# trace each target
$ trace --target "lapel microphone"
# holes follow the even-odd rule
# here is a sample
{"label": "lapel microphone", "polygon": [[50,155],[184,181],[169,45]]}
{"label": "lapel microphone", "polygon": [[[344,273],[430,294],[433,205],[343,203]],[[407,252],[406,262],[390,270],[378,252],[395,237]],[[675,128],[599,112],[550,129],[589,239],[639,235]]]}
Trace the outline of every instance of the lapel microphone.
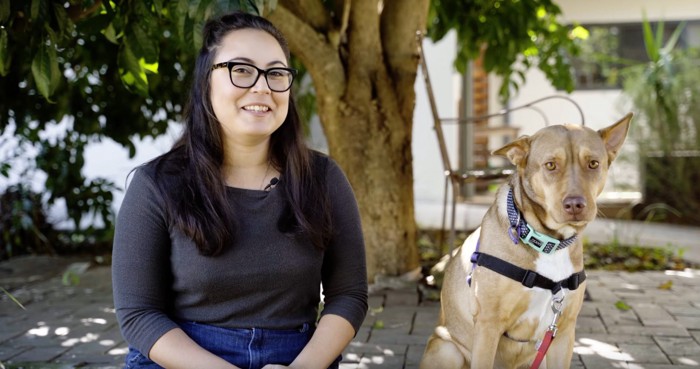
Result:
{"label": "lapel microphone", "polygon": [[273,177],[268,184],[264,187],[264,191],[268,191],[269,190],[277,184],[278,184],[279,180],[277,177]]}

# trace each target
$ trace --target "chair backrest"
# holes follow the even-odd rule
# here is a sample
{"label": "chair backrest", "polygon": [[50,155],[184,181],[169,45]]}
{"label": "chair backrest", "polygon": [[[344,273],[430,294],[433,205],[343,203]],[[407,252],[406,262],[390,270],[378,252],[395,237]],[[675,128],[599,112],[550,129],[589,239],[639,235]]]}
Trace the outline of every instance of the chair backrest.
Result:
{"label": "chair backrest", "polygon": [[[549,121],[545,113],[535,105],[550,99],[563,99],[568,101],[578,110],[581,120],[580,124],[585,126],[585,121],[583,111],[575,101],[567,96],[561,95],[552,95],[537,99],[519,106],[503,109],[491,114],[456,119],[452,118],[441,118],[438,112],[425,56],[423,50],[423,37],[421,32],[416,33],[419,51],[419,62],[425,83],[435,131],[437,138],[445,175],[449,177],[454,186],[460,186],[460,184],[481,181],[491,181],[506,178],[513,173],[513,168],[509,166],[490,168],[469,168],[461,171],[452,166],[447,147],[443,126],[444,122],[460,124],[472,124],[479,121],[486,121],[495,117],[505,116],[515,111],[526,109],[534,110],[542,119],[545,127],[549,125]],[[513,138],[517,137],[517,128],[510,126],[479,129],[476,134],[489,134],[499,130]],[[483,155],[487,148],[479,148]],[[476,149],[472,146],[471,150]]]}

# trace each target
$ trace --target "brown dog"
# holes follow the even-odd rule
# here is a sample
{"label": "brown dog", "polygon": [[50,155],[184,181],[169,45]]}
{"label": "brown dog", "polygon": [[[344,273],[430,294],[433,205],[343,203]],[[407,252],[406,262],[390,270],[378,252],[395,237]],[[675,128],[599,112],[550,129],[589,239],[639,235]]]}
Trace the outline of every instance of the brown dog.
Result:
{"label": "brown dog", "polygon": [[429,340],[421,364],[420,369],[501,368],[528,368],[536,359],[541,340],[542,368],[558,369],[569,368],[573,353],[576,319],[582,305],[585,287],[582,242],[578,235],[597,214],[596,199],[603,189],[609,167],[625,140],[632,116],[631,112],[618,122],[597,132],[580,126],[562,125],[547,127],[530,137],[522,137],[493,153],[507,157],[517,168],[516,172],[500,190],[494,203],[485,215],[480,228],[468,238],[447,267],[441,294],[441,312],[438,325]]}

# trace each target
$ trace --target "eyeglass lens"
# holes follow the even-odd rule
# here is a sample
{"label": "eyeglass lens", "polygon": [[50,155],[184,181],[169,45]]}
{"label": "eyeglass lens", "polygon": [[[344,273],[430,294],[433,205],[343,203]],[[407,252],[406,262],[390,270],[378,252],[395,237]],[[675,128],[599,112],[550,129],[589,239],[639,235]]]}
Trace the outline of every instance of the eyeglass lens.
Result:
{"label": "eyeglass lens", "polygon": [[[256,83],[259,77],[260,70],[252,66],[243,64],[234,64],[230,69],[232,83],[241,88],[250,88]],[[264,71],[265,78],[269,87],[272,91],[282,92],[288,90],[293,80],[293,76],[291,72],[287,70],[279,68],[271,68]]]}

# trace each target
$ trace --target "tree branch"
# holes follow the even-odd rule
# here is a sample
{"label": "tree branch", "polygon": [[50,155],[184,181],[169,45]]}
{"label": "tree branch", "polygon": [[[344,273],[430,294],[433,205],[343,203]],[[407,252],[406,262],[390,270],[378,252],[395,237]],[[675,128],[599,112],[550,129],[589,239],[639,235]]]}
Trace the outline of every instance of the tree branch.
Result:
{"label": "tree branch", "polygon": [[[348,80],[350,84],[347,92],[362,95],[364,91],[372,91],[371,77],[376,71],[377,67],[381,65],[381,47],[379,31],[379,13],[377,0],[353,0],[350,12],[348,31],[348,49],[350,53],[348,57]],[[362,104],[367,103],[367,101],[359,101],[355,103]]]}
{"label": "tree branch", "polygon": [[329,31],[333,26],[333,21],[323,4],[320,0],[281,0],[279,4],[283,6],[297,17],[302,18],[313,28],[324,33]]}
{"label": "tree branch", "polygon": [[324,35],[318,32],[306,22],[296,16],[283,5],[279,4],[267,17],[287,38],[291,52],[300,59],[311,75],[317,92],[317,96],[324,98],[318,100],[319,105],[336,103],[346,88],[346,82],[345,71],[337,49],[330,44]]}
{"label": "tree branch", "polygon": [[67,13],[69,17],[74,23],[88,17],[101,8],[102,4],[102,0],[96,0],[94,4],[88,8],[84,8],[80,5],[76,6],[71,5],[67,10]]}
{"label": "tree branch", "polygon": [[393,86],[399,98],[399,102],[402,118],[406,121],[411,121],[413,116],[415,93],[413,87],[415,80],[419,56],[415,35],[417,31],[425,32],[429,7],[429,0],[414,0],[410,1],[394,0],[385,0],[381,19],[381,26],[382,48],[393,82]]}

